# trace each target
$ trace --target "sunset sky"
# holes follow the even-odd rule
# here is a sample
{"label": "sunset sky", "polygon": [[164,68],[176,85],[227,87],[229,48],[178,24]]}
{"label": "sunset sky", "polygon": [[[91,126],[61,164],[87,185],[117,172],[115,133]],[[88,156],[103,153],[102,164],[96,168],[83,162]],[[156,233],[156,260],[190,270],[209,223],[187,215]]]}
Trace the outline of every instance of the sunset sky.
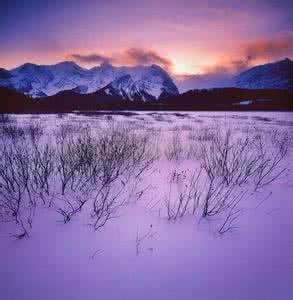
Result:
{"label": "sunset sky", "polygon": [[42,64],[56,63],[63,60],[73,60],[84,67],[92,67],[105,61],[115,65],[128,65],[156,63],[168,69],[171,74],[182,75],[237,71],[254,64],[281,59],[287,57],[292,58],[293,48],[293,1],[254,0],[238,1],[221,1],[162,0],[134,1],[130,0],[118,1],[109,0],[85,1],[80,0],[50,1],[37,1],[31,0],[23,1],[3,0],[0,5],[0,66],[9,69],[27,62]]}

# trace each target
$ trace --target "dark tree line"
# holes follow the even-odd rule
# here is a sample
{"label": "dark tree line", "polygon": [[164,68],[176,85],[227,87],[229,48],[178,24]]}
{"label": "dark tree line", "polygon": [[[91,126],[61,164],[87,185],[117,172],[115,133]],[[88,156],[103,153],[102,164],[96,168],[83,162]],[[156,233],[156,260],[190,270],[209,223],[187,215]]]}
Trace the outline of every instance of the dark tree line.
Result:
{"label": "dark tree line", "polygon": [[[41,98],[31,98],[15,91],[5,88],[0,88],[0,112],[5,113],[13,112],[14,113],[46,113],[69,112],[77,110],[82,111],[111,110],[188,110],[192,111],[201,110],[223,111],[230,110],[234,111],[251,110],[293,110],[293,94],[283,90],[276,90],[258,89],[256,90],[232,88],[219,88],[213,89],[193,90],[176,96],[166,97],[162,97],[158,100],[145,102],[141,101],[133,101],[125,100],[116,96],[111,96],[99,91],[89,94],[79,94],[74,91],[64,91],[53,96]],[[244,101],[248,102],[245,106],[240,103]]]}

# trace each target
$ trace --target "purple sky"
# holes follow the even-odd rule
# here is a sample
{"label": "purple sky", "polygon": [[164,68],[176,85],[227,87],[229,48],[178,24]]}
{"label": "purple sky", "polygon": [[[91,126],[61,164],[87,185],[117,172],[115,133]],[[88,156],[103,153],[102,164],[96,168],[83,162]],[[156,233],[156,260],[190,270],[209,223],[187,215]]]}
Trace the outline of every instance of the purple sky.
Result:
{"label": "purple sky", "polygon": [[223,67],[233,70],[244,68],[245,66],[283,58],[287,56],[292,58],[293,38],[293,19],[291,15],[293,8],[293,1],[248,0],[244,1],[221,1],[161,0],[135,1],[131,0],[117,1],[110,0],[88,1],[77,0],[51,1],[33,0],[21,1],[5,0],[0,2],[0,67],[11,68],[26,62],[45,64],[54,63],[64,60],[73,60],[87,67],[99,64],[105,60],[117,65],[128,65],[157,63],[169,69],[170,72],[177,74],[187,74],[210,73],[223,71]]}

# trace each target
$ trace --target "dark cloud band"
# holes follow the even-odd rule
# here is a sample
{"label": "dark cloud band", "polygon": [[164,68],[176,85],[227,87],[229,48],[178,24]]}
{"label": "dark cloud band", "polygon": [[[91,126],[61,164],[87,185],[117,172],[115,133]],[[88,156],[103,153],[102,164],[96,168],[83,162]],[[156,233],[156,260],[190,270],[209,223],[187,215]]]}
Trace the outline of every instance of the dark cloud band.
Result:
{"label": "dark cloud band", "polygon": [[71,54],[67,57],[78,62],[89,64],[112,63],[124,64],[131,65],[146,65],[157,64],[166,69],[166,70],[170,70],[172,66],[172,62],[167,58],[163,57],[153,50],[149,49],[137,48],[129,48],[123,52],[116,55],[108,56],[103,55],[99,53],[94,53],[86,55],[80,54]]}

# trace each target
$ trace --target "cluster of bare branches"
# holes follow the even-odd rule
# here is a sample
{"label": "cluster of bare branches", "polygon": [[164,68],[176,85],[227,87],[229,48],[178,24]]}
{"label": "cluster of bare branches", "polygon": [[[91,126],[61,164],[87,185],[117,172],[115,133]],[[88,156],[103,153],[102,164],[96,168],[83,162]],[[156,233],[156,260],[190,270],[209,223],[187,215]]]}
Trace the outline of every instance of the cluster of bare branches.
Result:
{"label": "cluster of bare branches", "polygon": [[[193,172],[189,177],[190,171],[186,170],[179,172],[175,170],[171,172],[169,180],[169,189],[168,194],[165,200],[165,205],[167,210],[167,214],[168,220],[174,221],[178,219],[183,217],[191,209],[192,214],[196,214],[195,213],[199,205],[200,195],[200,190],[199,183],[201,177],[202,169],[197,172]],[[174,193],[176,198],[174,202]]]}
{"label": "cluster of bare branches", "polygon": [[36,204],[34,199],[32,196],[30,186],[30,180],[29,165],[30,163],[29,150],[23,147],[21,143],[1,143],[0,172],[0,216],[3,221],[9,222],[13,221],[21,227],[22,231],[17,237],[22,237],[28,235],[28,230],[32,224],[32,220]]}
{"label": "cluster of bare branches", "polygon": [[[93,211],[92,216],[95,218],[94,227],[98,228],[103,225],[108,219],[114,216],[118,208],[122,205],[126,199],[121,196],[131,185],[136,183],[146,171],[148,171],[157,157],[157,154],[151,146],[151,134],[141,134],[139,135],[134,132],[129,132],[128,127],[118,127],[114,124],[108,127],[99,138],[99,143],[97,147],[99,153],[98,170],[98,189],[95,195],[93,205]],[[117,201],[120,196],[121,200]]]}
{"label": "cluster of bare branches", "polygon": [[241,215],[242,209],[238,207],[246,194],[246,192],[238,189],[236,185],[227,186],[224,181],[220,180],[212,179],[206,174],[203,168],[201,168],[191,173],[188,169],[180,172],[174,171],[170,174],[171,178],[169,182],[169,193],[165,200],[165,204],[168,220],[174,221],[188,214],[199,217],[199,219],[208,219],[212,217],[219,216],[222,218],[222,222],[218,230],[219,233],[224,233],[235,228],[234,222]]}
{"label": "cluster of bare branches", "polygon": [[253,184],[253,191],[258,190],[270,184],[276,180],[285,172],[286,168],[282,163],[284,159],[287,155],[292,144],[292,140],[288,132],[278,130],[274,130],[265,135],[264,131],[254,135],[248,129],[243,136],[235,136],[231,128],[224,130],[219,130],[213,134],[209,134],[209,138],[199,140],[200,144],[200,167],[194,171],[188,171],[190,175],[186,176],[186,171],[176,171],[171,172],[169,182],[169,191],[165,201],[168,220],[175,220],[182,217],[187,214],[197,215],[201,219],[205,219],[217,216],[223,221],[218,229],[218,233],[224,233],[236,228],[235,223],[242,213],[243,209],[240,204],[242,200],[246,197]]}
{"label": "cluster of bare branches", "polygon": [[124,205],[127,195],[127,191],[134,189],[143,174],[149,170],[157,157],[153,147],[150,134],[139,134],[124,127],[118,127],[114,123],[99,131],[94,136],[89,127],[82,128],[79,133],[73,132],[69,126],[63,125],[56,131],[52,141],[41,140],[43,133],[42,127],[37,124],[29,126],[27,132],[19,137],[11,135],[1,138],[0,177],[0,216],[3,221],[13,221],[22,227],[22,232],[19,237],[27,236],[32,223],[33,216],[37,205],[44,205],[55,208],[63,217],[64,224],[69,222],[73,216],[80,212],[88,202],[93,220],[92,224],[95,230],[102,226],[117,213],[118,208]]}
{"label": "cluster of bare branches", "polygon": [[[268,136],[264,136],[262,133],[257,134],[253,142],[254,147],[256,153],[259,158],[255,174],[254,175],[255,190],[258,190],[268,185],[276,180],[287,170],[287,166],[285,166],[282,163],[287,156],[292,145],[292,138],[289,132],[277,130],[276,129],[269,132]],[[270,144],[268,145],[266,139],[269,139]]]}
{"label": "cluster of bare branches", "polygon": [[269,135],[262,133],[254,135],[252,131],[248,130],[242,136],[238,137],[233,136],[231,127],[223,131],[219,130],[212,140],[208,143],[201,143],[201,157],[202,165],[211,180],[215,178],[221,177],[227,186],[235,184],[240,186],[250,181],[254,181],[256,190],[276,180],[287,168],[281,164],[288,152],[292,142],[287,132],[275,130]]}
{"label": "cluster of bare branches", "polygon": [[58,212],[62,214],[64,218],[64,222],[68,222],[76,213],[80,212],[83,206],[91,201],[91,216],[93,221],[91,224],[95,230],[105,225],[108,220],[117,216],[118,209],[125,204],[126,198],[125,194],[130,188],[131,184],[135,183],[147,171],[148,171],[156,158],[156,155],[152,148],[149,134],[138,135],[136,132],[130,131],[128,127],[121,127],[114,123],[110,123],[110,125],[102,130],[98,131],[99,136],[93,136],[88,127],[84,129],[80,136],[70,134],[66,128],[61,127],[57,135],[57,180],[61,186],[61,194],[57,196],[61,200],[59,202]]}
{"label": "cluster of bare branches", "polygon": [[89,130],[85,130],[81,135],[76,135],[66,126],[61,126],[59,130],[56,133],[56,142],[57,140],[55,158],[56,162],[55,175],[54,204],[57,208],[57,212],[63,216],[64,223],[69,222],[74,215],[79,212],[89,199],[92,188],[93,190],[92,184],[94,184],[94,162],[96,155],[95,143],[90,134]]}

